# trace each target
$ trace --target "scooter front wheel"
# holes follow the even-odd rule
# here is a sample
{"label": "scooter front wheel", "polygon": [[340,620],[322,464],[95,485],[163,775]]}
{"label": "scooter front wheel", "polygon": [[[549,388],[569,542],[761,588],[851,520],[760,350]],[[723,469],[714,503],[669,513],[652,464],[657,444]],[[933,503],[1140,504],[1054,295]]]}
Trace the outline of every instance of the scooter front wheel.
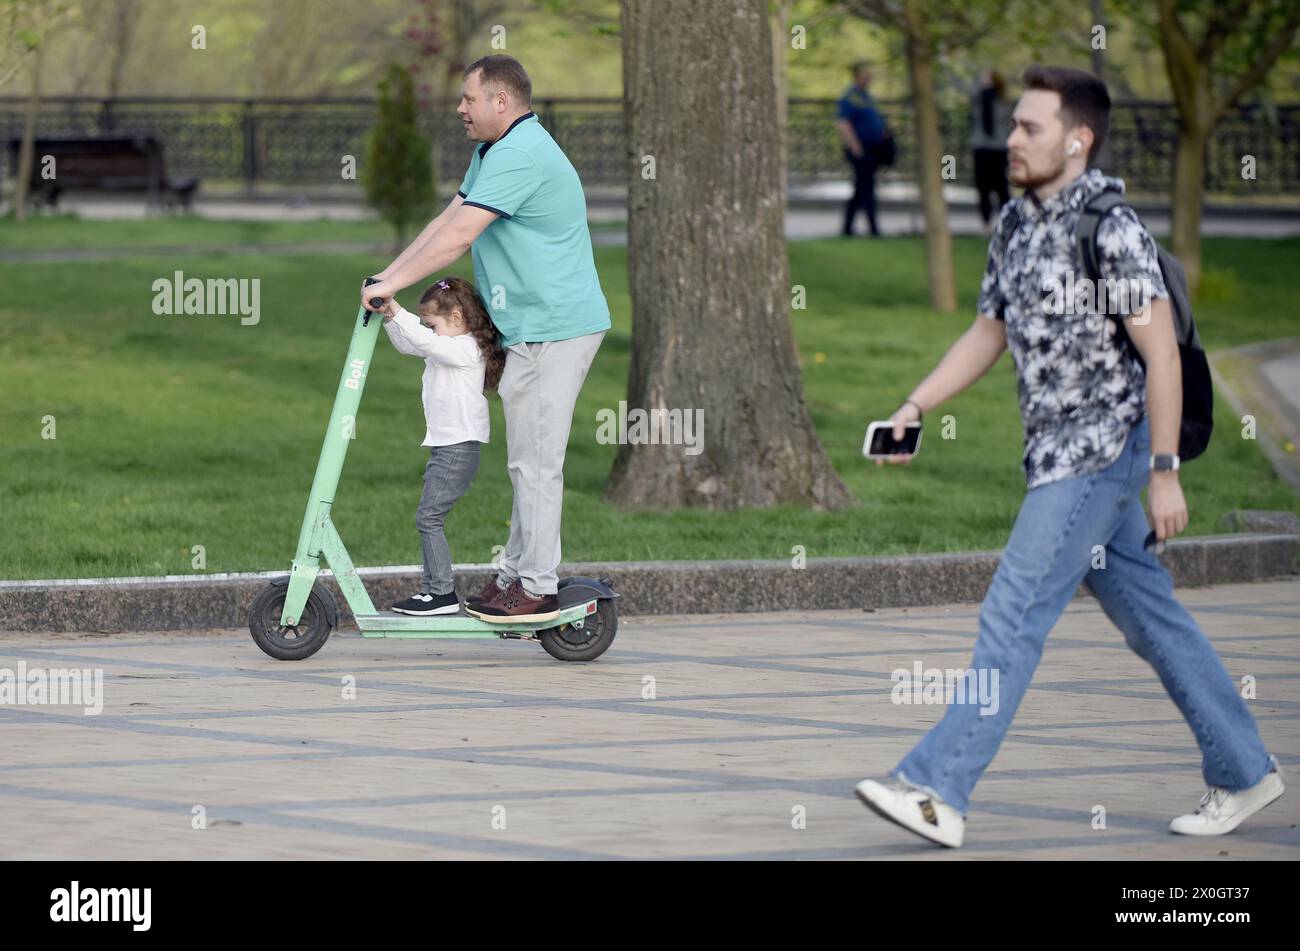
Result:
{"label": "scooter front wheel", "polygon": [[337,613],[332,595],[320,583],[314,584],[297,625],[287,626],[280,623],[288,585],[287,580],[280,580],[272,583],[257,594],[249,609],[249,628],[255,643],[268,655],[279,660],[302,660],[312,655],[324,645],[334,625]]}
{"label": "scooter front wheel", "polygon": [[611,598],[602,598],[597,601],[596,613],[585,616],[582,627],[566,624],[538,632],[538,638],[543,648],[554,658],[565,661],[591,661],[605,652],[613,642],[617,629],[617,611]]}

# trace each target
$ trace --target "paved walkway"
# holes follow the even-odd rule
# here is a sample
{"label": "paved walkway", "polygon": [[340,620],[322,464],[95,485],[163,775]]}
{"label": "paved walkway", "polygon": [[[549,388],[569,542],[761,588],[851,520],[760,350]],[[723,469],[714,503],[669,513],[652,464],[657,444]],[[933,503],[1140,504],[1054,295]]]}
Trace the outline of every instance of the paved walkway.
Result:
{"label": "paved walkway", "polygon": [[[883,774],[942,712],[942,707],[892,704],[890,672],[900,667],[963,667],[969,660],[977,607],[822,613],[636,618],[626,620],[610,653],[592,665],[563,664],[528,642],[381,642],[337,632],[315,658],[295,664],[270,661],[238,630],[176,636],[0,635],[0,667],[102,667],[106,702],[98,717],[69,706],[0,706],[5,755],[0,781],[0,858],[805,858],[1300,859],[1300,788],[1227,838],[1186,840],[1166,833],[1170,816],[1194,807],[1202,791],[1195,741],[1151,671],[1128,651],[1092,600],[1079,599],[1061,621],[1009,738],[976,793],[964,848],[954,853],[928,846],[872,816],[850,793],[862,776]],[[1183,596],[1213,640],[1234,678],[1255,677],[1258,698],[1250,702],[1269,745],[1294,777],[1300,760],[1300,578],[1284,582],[1184,591]],[[206,810],[206,829],[192,829],[195,806]],[[1092,828],[1097,806],[1105,808],[1106,829]],[[341,696],[348,677],[355,678],[355,699]]]}
{"label": "paved walkway", "polygon": [[1300,493],[1300,455],[1296,448],[1300,443],[1300,336],[1268,341],[1210,354],[1216,385],[1238,418],[1253,417],[1257,426],[1256,439],[1278,475]]}
{"label": "paved walkway", "polygon": [[1264,363],[1260,371],[1278,392],[1287,409],[1289,415],[1294,419],[1300,420],[1300,346],[1293,352],[1279,356]]}

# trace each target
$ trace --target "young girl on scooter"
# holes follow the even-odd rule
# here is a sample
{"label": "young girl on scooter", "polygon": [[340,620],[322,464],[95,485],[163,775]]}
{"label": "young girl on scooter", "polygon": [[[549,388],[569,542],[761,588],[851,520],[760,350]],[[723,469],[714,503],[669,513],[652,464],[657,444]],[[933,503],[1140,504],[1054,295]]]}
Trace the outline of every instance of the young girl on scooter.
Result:
{"label": "young girl on scooter", "polygon": [[474,285],[458,277],[448,277],[430,286],[420,298],[417,318],[391,298],[384,310],[384,328],[397,351],[426,360],[421,389],[427,430],[422,446],[430,447],[430,457],[424,469],[423,493],[415,516],[423,547],[423,573],[418,593],[392,606],[394,612],[421,616],[459,613],[461,606],[454,586],[451,555],[442,526],[449,511],[468,489],[479,466],[481,444],[489,441],[489,414],[485,391],[497,388],[506,360],[497,331]]}

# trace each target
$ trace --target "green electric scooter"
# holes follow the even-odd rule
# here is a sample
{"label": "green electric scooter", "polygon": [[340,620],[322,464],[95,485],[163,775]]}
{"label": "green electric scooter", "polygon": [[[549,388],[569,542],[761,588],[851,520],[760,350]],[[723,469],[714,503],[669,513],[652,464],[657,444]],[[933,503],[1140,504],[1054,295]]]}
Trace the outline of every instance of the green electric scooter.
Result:
{"label": "green electric scooter", "polygon": [[[608,649],[617,631],[616,595],[608,578],[568,577],[558,582],[559,617],[545,621],[491,623],[466,615],[409,616],[376,609],[356,571],[330,515],[382,319],[371,319],[376,313],[360,307],[319,460],[289,577],[273,581],[254,598],[249,610],[249,626],[254,641],[267,655],[280,660],[301,660],[321,649],[338,620],[337,606],[331,593],[317,578],[324,556],[364,638],[501,638],[537,640],[552,657],[568,661],[591,661]],[[374,297],[369,304],[378,309],[384,301]]]}

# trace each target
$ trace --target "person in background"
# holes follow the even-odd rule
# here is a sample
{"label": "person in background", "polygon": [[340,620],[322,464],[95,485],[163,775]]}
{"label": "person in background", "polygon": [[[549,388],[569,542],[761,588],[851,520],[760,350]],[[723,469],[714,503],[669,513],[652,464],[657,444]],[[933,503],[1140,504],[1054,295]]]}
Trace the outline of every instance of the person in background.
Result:
{"label": "person in background", "polygon": [[1007,162],[1007,138],[1011,130],[1012,106],[1006,96],[1005,80],[998,70],[994,69],[987,72],[972,95],[970,143],[973,155],[975,185],[979,196],[979,206],[985,234],[990,233],[993,195],[997,195],[999,210],[1009,202]]}
{"label": "person in background", "polygon": [[870,65],[864,61],[852,65],[853,83],[838,101],[836,126],[844,146],[845,157],[854,171],[854,191],[846,207],[842,235],[847,236],[853,235],[853,225],[859,208],[866,212],[871,235],[879,237],[875,192],[875,176],[877,165],[873,149],[882,142],[885,134],[885,122],[868,90],[871,78]]}

